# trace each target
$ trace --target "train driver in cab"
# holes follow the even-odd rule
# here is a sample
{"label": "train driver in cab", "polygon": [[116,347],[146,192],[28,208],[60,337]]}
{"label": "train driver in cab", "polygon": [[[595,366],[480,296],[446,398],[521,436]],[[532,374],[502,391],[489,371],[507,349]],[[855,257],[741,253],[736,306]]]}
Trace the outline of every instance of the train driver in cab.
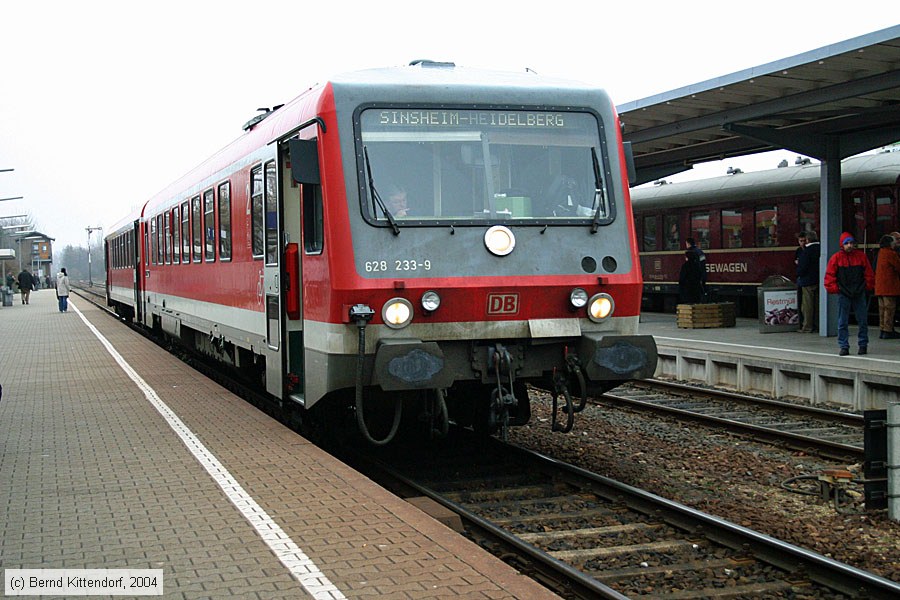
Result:
{"label": "train driver in cab", "polygon": [[387,190],[387,198],[385,204],[388,210],[394,218],[406,218],[411,217],[408,203],[406,190],[402,186],[394,185],[390,185]]}

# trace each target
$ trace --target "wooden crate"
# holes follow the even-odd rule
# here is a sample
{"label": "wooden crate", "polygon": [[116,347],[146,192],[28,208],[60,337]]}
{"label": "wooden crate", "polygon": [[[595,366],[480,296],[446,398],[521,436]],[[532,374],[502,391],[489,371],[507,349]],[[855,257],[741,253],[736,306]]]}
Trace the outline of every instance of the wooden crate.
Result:
{"label": "wooden crate", "polygon": [[702,304],[679,304],[676,309],[677,323],[678,328],[710,328],[731,327],[735,326],[735,309],[733,303]]}

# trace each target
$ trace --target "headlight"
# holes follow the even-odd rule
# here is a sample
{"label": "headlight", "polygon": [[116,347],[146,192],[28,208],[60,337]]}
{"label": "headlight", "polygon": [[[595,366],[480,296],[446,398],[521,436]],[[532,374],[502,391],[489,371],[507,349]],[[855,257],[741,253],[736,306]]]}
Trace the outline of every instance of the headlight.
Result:
{"label": "headlight", "polygon": [[591,320],[595,322],[601,322],[611,316],[614,310],[614,302],[611,296],[605,293],[600,293],[592,297],[588,306],[588,315]]}
{"label": "headlight", "polygon": [[413,313],[412,306],[408,300],[401,298],[394,298],[385,303],[382,310],[382,317],[385,324],[389,327],[397,329],[407,326],[411,321]]}
{"label": "headlight", "polygon": [[484,238],[484,242],[489,251],[498,256],[504,256],[510,254],[513,250],[515,246],[515,237],[511,230],[504,226],[500,225],[496,225],[489,228],[486,232]]}
{"label": "headlight", "polygon": [[583,289],[579,288],[574,288],[571,292],[569,297],[571,305],[575,308],[579,308],[583,307],[587,304],[588,298],[587,292]]}
{"label": "headlight", "polygon": [[422,295],[421,302],[422,307],[425,311],[432,312],[438,309],[442,300],[436,291],[427,291]]}

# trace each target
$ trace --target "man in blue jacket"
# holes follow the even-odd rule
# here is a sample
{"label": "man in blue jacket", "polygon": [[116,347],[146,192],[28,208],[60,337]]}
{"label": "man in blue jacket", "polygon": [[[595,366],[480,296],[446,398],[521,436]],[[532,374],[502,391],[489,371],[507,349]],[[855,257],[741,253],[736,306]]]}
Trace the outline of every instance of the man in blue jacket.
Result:
{"label": "man in blue jacket", "polygon": [[817,331],[817,325],[819,278],[820,245],[814,231],[805,232],[806,243],[798,255],[797,262],[797,284],[801,289],[801,303],[802,325],[799,331],[803,333],[809,333]]}

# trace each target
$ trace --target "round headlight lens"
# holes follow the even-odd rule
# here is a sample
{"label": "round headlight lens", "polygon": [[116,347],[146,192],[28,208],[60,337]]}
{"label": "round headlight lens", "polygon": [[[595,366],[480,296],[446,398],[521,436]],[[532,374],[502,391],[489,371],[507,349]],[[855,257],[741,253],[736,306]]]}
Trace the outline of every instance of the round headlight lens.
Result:
{"label": "round headlight lens", "polygon": [[421,298],[421,305],[425,311],[432,312],[438,309],[442,300],[436,291],[426,291]]}
{"label": "round headlight lens", "polygon": [[611,316],[614,310],[614,302],[611,296],[604,293],[600,293],[591,298],[588,308],[588,315],[591,320],[596,322],[600,322]]}
{"label": "round headlight lens", "polygon": [[571,305],[575,308],[579,308],[583,307],[587,304],[588,298],[587,292],[583,289],[579,288],[576,288],[571,291],[570,295],[570,299]]}
{"label": "round headlight lens", "polygon": [[390,300],[383,306],[382,313],[382,317],[385,324],[389,327],[397,329],[407,326],[411,321],[413,313],[412,306],[408,300],[401,298],[395,298]]}
{"label": "round headlight lens", "polygon": [[513,250],[515,246],[515,237],[511,230],[504,226],[500,225],[496,225],[487,230],[484,237],[484,242],[489,251],[498,256],[504,256],[510,254]]}

